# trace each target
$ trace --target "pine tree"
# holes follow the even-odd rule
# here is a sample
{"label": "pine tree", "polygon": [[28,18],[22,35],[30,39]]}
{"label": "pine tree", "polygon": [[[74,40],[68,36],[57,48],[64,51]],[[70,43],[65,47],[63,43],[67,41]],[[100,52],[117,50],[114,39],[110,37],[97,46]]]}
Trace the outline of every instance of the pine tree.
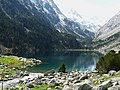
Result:
{"label": "pine tree", "polygon": [[61,64],[59,69],[58,72],[62,72],[65,73],[66,67],[65,69],[65,64]]}

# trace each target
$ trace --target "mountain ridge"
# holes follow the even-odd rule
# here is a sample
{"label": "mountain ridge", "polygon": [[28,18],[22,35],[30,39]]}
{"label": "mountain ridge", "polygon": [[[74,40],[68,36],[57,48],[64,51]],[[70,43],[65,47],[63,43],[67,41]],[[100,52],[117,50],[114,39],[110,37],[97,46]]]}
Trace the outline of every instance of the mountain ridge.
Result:
{"label": "mountain ridge", "polygon": [[[25,2],[23,3],[27,5],[22,5],[24,4],[19,2],[21,1],[15,0],[1,0],[0,3],[0,17],[1,15],[0,22],[1,20],[0,25],[0,45],[4,46],[6,48],[10,49],[10,54],[20,55],[33,54],[37,53],[38,52],[42,52],[52,50],[60,50],[70,48],[75,48],[80,45],[79,44],[76,40],[76,38],[70,35],[64,33],[59,33],[44,15],[42,11],[43,11],[43,8],[41,8],[40,7],[39,12],[30,1],[31,0],[20,0]],[[32,8],[29,5],[31,4]],[[73,43],[75,44],[72,44]]]}
{"label": "mountain ridge", "polygon": [[96,44],[95,47],[100,48],[100,49],[108,52],[112,49],[117,51],[120,50],[120,12],[119,12],[109,20],[104,26],[100,28],[96,37],[94,40]]}

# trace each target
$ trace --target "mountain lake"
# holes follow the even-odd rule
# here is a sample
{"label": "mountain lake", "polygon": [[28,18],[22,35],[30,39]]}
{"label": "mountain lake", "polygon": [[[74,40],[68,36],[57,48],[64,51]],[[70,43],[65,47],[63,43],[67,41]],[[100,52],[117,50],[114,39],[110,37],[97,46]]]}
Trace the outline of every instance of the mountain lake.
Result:
{"label": "mountain lake", "polygon": [[57,71],[59,68],[60,64],[63,64],[64,63],[66,67],[66,70],[67,72],[72,71],[82,71],[80,72],[87,71],[94,71],[95,69],[96,64],[99,59],[102,55],[101,53],[93,51],[71,51],[67,52],[62,52],[48,53],[37,55],[34,57],[39,59],[43,62],[42,64],[30,67],[25,68],[29,71],[34,72],[45,72],[53,69]]}

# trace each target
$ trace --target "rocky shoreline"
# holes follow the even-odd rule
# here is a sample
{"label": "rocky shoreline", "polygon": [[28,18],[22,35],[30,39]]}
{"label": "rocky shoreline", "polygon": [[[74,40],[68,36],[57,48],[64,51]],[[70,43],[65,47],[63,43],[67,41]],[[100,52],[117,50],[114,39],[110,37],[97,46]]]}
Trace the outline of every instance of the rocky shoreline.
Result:
{"label": "rocky shoreline", "polygon": [[[9,88],[11,90],[36,90],[35,88],[38,87],[40,87],[40,89],[36,89],[39,90],[120,90],[120,71],[117,72],[112,70],[113,71],[111,71],[107,74],[100,74],[96,72],[88,72],[90,73],[84,72],[70,72],[68,73],[56,72],[53,70],[52,70],[48,72],[43,74],[44,73],[31,73],[27,76],[22,77],[24,78],[18,78],[20,79],[12,80],[16,82],[15,85],[13,82],[13,85],[11,80],[11,86],[12,87],[7,87],[10,86],[10,85],[5,84],[7,82],[3,82],[5,83],[3,84],[7,86],[4,86],[5,89]],[[41,89],[41,86],[44,86],[43,89]]]}
{"label": "rocky shoreline", "polygon": [[[120,71],[111,70],[106,74],[104,74],[96,72],[83,72],[75,71],[67,72],[63,71],[57,72],[53,70],[51,70],[45,73],[31,73],[27,71],[26,71],[25,67],[30,66],[37,65],[42,63],[42,61],[40,60],[29,58],[29,59],[21,57],[13,56],[0,56],[0,89],[4,88],[4,90],[120,90]],[[66,68],[62,66],[62,70]],[[66,73],[63,73],[64,72]]]}

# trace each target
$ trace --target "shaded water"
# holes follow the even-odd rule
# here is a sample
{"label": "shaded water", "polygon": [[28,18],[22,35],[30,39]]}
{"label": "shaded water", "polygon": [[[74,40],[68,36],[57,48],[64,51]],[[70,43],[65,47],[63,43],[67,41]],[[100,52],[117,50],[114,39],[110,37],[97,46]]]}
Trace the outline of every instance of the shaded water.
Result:
{"label": "shaded water", "polygon": [[66,66],[66,70],[69,71],[93,71],[95,68],[96,63],[98,60],[98,59],[103,55],[98,52],[86,51],[87,52],[83,51],[78,51],[80,52],[76,51],[78,52],[60,52],[52,53],[48,53],[41,55],[36,55],[35,58],[37,58],[41,59],[43,63],[40,65],[35,66],[31,67],[28,67],[27,69],[34,72],[43,72],[53,69],[58,70],[58,69],[60,65],[60,64],[64,63]]}

